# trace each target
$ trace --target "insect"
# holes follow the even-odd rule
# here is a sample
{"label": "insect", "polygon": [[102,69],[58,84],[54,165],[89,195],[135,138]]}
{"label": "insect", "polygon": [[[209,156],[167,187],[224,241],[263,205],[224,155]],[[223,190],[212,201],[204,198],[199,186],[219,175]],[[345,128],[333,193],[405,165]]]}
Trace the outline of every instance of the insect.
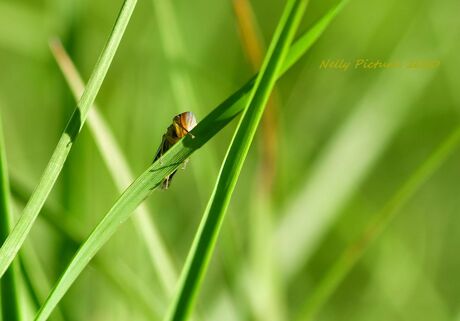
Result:
{"label": "insect", "polygon": [[[157,151],[153,161],[154,162],[159,159],[161,160],[162,155],[174,145],[175,143],[188,134],[190,134],[193,139],[195,137],[189,132],[195,127],[197,123],[195,115],[191,112],[184,112],[180,114],[175,116],[171,125],[167,129],[166,133],[163,135],[161,143]],[[170,174],[171,175],[166,176],[162,182],[161,187],[164,189],[168,189],[169,186],[173,177],[177,171],[176,170]]]}

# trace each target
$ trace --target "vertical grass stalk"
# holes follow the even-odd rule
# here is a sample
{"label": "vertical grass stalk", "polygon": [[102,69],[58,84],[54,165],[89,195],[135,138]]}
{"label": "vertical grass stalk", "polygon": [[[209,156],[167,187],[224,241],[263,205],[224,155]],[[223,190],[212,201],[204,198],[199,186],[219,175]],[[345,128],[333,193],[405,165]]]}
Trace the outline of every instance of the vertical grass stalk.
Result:
{"label": "vertical grass stalk", "polygon": [[[254,196],[251,202],[252,208],[250,212],[247,232],[249,237],[250,259],[250,272],[252,284],[247,287],[246,297],[251,304],[253,313],[257,320],[284,320],[287,308],[283,299],[283,291],[276,281],[278,279],[275,259],[273,255],[273,246],[267,246],[267,240],[271,235],[273,228],[273,221],[272,196],[276,171],[276,165],[278,153],[278,125],[279,101],[276,86],[267,103],[261,123],[261,137],[260,152],[253,190]],[[254,71],[258,70],[263,62],[263,56],[266,50],[258,23],[249,0],[233,0],[233,6],[240,33],[240,37],[244,52]],[[259,296],[261,290],[266,295]]]}
{"label": "vertical grass stalk", "polygon": [[180,321],[185,319],[192,308],[193,303],[204,275],[216,242],[223,219],[240,172],[248,152],[268,99],[291,43],[307,4],[307,0],[292,0],[287,2],[284,11],[274,35],[266,57],[248,100],[224,161],[217,182],[188,256],[181,277],[179,290],[165,319],[171,321]]}

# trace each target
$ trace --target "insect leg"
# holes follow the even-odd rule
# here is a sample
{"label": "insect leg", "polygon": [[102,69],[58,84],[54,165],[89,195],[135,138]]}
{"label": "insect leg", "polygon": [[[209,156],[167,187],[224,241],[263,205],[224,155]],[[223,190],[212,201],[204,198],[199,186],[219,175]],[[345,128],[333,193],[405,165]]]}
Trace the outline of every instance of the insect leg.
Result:
{"label": "insect leg", "polygon": [[168,189],[171,183],[172,179],[176,173],[177,171],[176,169],[175,171],[171,173],[171,174],[164,178],[166,179],[163,180],[162,187],[164,189]]}
{"label": "insect leg", "polygon": [[184,170],[185,170],[190,159],[191,158],[187,158],[182,164],[182,165],[181,169]]}

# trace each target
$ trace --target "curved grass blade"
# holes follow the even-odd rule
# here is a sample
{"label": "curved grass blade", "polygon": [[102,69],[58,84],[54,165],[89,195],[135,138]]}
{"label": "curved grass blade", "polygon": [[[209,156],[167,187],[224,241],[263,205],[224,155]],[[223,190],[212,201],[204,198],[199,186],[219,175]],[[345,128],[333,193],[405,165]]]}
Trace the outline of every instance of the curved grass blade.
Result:
{"label": "curved grass blade", "polygon": [[[110,266],[106,263],[109,259],[102,257],[97,257],[91,261],[91,265],[101,276],[107,280],[110,286],[114,288],[125,301],[132,302],[151,320],[155,320],[159,319],[163,310],[164,303],[157,300],[157,296],[151,291],[149,286],[141,282],[134,272],[129,270],[126,266],[122,269],[117,265],[111,264]],[[76,251],[83,242],[82,232],[74,229],[78,222],[71,221],[63,223],[61,217],[72,218],[72,213],[68,213],[57,204],[52,204],[48,198],[44,206],[40,217],[51,229],[68,242]],[[29,281],[31,286],[35,289],[38,295],[34,301],[38,302],[37,311],[46,299],[52,286],[48,284],[47,278],[44,274],[39,260],[30,244],[26,241],[20,253],[21,265],[26,269],[26,273],[32,276]],[[11,181],[12,185],[11,190],[14,198],[17,202],[26,204],[28,198],[31,193],[29,188],[23,183],[12,175]],[[55,313],[61,310],[56,309]],[[23,273],[24,278],[27,276]]]}
{"label": "curved grass blade", "polygon": [[215,245],[224,217],[234,189],[265,107],[276,80],[277,75],[287,54],[290,45],[307,5],[307,0],[290,0],[286,5],[263,64],[252,91],[227,153],[212,195],[207,206],[182,272],[178,293],[175,297],[167,316],[164,320],[175,321],[185,320],[192,307]]}
{"label": "curved grass blade", "polygon": [[[19,270],[16,261],[12,264],[1,279],[1,308],[2,320],[21,321],[21,316],[19,300],[18,277]],[[12,210],[10,202],[10,192],[8,174],[4,141],[3,136],[2,120],[0,116],[0,240],[3,241],[7,238],[13,223]]]}
{"label": "curved grass blade", "polygon": [[[162,162],[156,161],[128,187],[80,248],[55,287],[37,316],[36,320],[46,320],[46,316],[51,312],[92,258],[136,208],[151,192],[151,189],[160,184],[164,177],[176,170],[191,154],[202,146],[214,136],[239,114],[244,108],[248,93],[254,85],[254,77],[218,106],[199,123],[192,131],[195,138],[191,139],[189,135],[178,142],[163,155]],[[278,78],[285,72],[308,50],[324,31],[327,25],[326,21],[332,21],[330,11],[316,23],[314,27],[300,37],[291,48],[283,66],[278,74]]]}
{"label": "curved grass blade", "polygon": [[3,244],[0,250],[0,276],[2,276],[16,255],[22,245],[34,223],[44,203],[56,181],[73,144],[81,129],[86,118],[89,109],[95,99],[109,68],[116,51],[124,33],[136,4],[138,0],[125,0],[111,34],[109,39],[94,69],[86,89],[68,123],[55,149],[38,185],[26,206],[20,218],[11,233]]}
{"label": "curved grass blade", "polygon": [[303,321],[313,320],[316,314],[327,301],[341,282],[373,243],[383,232],[393,219],[399,212],[402,207],[419,189],[440,167],[450,155],[460,145],[460,127],[458,127],[443,141],[437,149],[433,151],[430,157],[421,164],[386,204],[380,212],[374,216],[372,220],[364,230],[359,239],[349,246],[329,269],[318,285],[309,297],[296,320]]}
{"label": "curved grass blade", "polygon": [[[146,205],[141,204],[137,209],[133,218],[135,226],[144,240],[152,265],[155,269],[164,291],[167,297],[172,296],[172,291],[178,278],[176,269],[158,230]],[[88,114],[88,126],[95,140],[96,144],[116,186],[120,193],[135,179],[131,169],[107,123],[99,112],[97,106],[93,105]],[[76,100],[81,96],[84,91],[84,84],[76,68],[60,42],[56,39],[50,43],[50,47],[57,62]]]}

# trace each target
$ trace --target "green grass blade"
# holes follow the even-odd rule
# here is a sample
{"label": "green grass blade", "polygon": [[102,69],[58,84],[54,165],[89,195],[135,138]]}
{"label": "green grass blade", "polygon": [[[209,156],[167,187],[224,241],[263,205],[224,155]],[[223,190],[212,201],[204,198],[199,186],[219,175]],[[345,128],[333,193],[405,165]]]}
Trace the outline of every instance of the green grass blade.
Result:
{"label": "green grass blade", "polygon": [[253,89],[226,156],[215,187],[196,235],[181,276],[179,290],[165,319],[177,321],[186,319],[189,312],[192,308],[193,303],[204,275],[216,242],[224,216],[240,173],[265,107],[276,80],[276,76],[282,65],[307,4],[307,0],[293,1],[287,3],[273,38],[260,72],[257,78]]}
{"label": "green grass blade", "polygon": [[[108,281],[109,285],[122,295],[124,300],[131,302],[150,319],[155,320],[159,318],[163,310],[162,305],[151,298],[157,298],[156,294],[151,291],[151,287],[146,284],[142,283],[136,275],[125,266],[122,271],[117,265],[111,264],[110,266],[106,263],[109,259],[102,257],[98,257],[91,261],[91,266],[104,278]],[[51,204],[49,198],[43,208],[40,218],[48,224],[51,229],[77,250],[82,242],[81,231],[74,230],[78,222],[72,220],[64,224],[62,217],[70,218],[75,216],[71,213],[66,212],[63,208],[56,204]],[[31,245],[26,242],[21,250],[20,258],[27,274],[31,276],[29,281],[37,294],[38,310],[47,297],[51,288],[49,284],[40,261]],[[26,187],[26,185],[12,175],[12,193],[17,202],[25,204],[30,194],[31,189]],[[55,313],[61,311],[57,308]]]}
{"label": "green grass blade", "polygon": [[[119,226],[123,223],[143,200],[151,193],[151,189],[159,185],[165,177],[178,168],[191,154],[202,146],[222,129],[244,109],[248,93],[255,83],[253,78],[218,106],[199,123],[193,130],[194,140],[188,135],[177,143],[163,155],[162,162],[158,161],[154,163],[129,186],[83,244],[61,277],[39,313],[36,320],[45,320],[47,315],[52,311],[91,259],[115,232]],[[296,41],[297,53],[302,48],[304,53],[314,44],[305,40],[319,37],[316,31],[309,31]],[[322,18],[317,24],[322,23],[326,18]],[[290,60],[291,66],[296,60]],[[286,65],[283,71],[287,70]],[[282,75],[281,71],[278,76]]]}
{"label": "green grass blade", "polygon": [[328,270],[325,275],[308,298],[297,319],[304,321],[313,320],[315,315],[327,301],[337,288],[341,282],[374,241],[379,237],[392,220],[400,211],[400,210],[420,188],[441,166],[451,154],[460,145],[460,126],[443,141],[437,149],[432,152],[431,156],[422,163],[391,198],[379,213],[374,216],[372,220],[364,230],[358,240],[349,246],[332,266]]}
{"label": "green grass blade", "polygon": [[[280,156],[279,143],[280,134],[279,129],[280,102],[279,93],[275,85],[265,108],[260,127],[260,134],[261,144],[258,159],[259,166],[254,174],[256,183],[250,192],[254,195],[251,200],[251,208],[248,214],[248,229],[242,233],[247,233],[249,254],[248,263],[248,277],[251,281],[244,293],[243,302],[249,302],[248,306],[251,314],[255,320],[286,320],[287,303],[284,297],[284,292],[276,280],[281,279],[273,256],[272,246],[267,246],[267,239],[271,238],[274,221],[273,203],[272,199],[277,168],[277,163]],[[261,27],[258,22],[251,4],[249,0],[232,0],[233,9],[240,36],[241,45],[247,60],[256,71],[262,63],[266,49],[261,32]],[[237,235],[241,228],[238,223],[227,222],[227,226],[234,227],[230,234]],[[234,278],[238,277],[238,268],[227,269]],[[234,262],[232,266],[244,266],[241,262]],[[232,253],[224,247],[221,252]],[[233,214],[228,219],[236,219]],[[238,290],[234,289],[236,297]],[[264,295],[259,295],[262,290]]]}
{"label": "green grass blade", "polygon": [[282,73],[289,69],[293,64],[299,60],[301,56],[305,53],[305,48],[311,47],[319,38],[338,14],[341,12],[348,2],[350,0],[341,0],[327,12],[318,22],[313,25],[309,31],[303,34],[291,47],[289,53],[286,58],[282,69]]}
{"label": "green grass blade", "polygon": [[[4,141],[3,137],[2,120],[0,116],[0,240],[4,241],[7,237],[13,224],[10,200],[10,194],[8,174]],[[17,321],[21,320],[19,293],[17,285],[18,281],[18,274],[19,270],[15,261],[1,279],[1,304],[2,320]]]}
{"label": "green grass blade", "polygon": [[[341,11],[344,7],[348,0],[342,0],[325,13],[309,30],[299,37],[299,39],[292,45],[288,55],[286,59],[282,70],[284,72],[296,62],[306,50],[308,50],[322,34],[333,20]],[[237,273],[242,280],[250,272],[246,271],[247,267],[242,267]],[[241,280],[241,284],[245,281]]]}
{"label": "green grass blade", "polygon": [[[116,186],[120,193],[134,180],[134,176],[113,133],[103,117],[99,112],[99,108],[94,104],[88,114],[88,126],[95,140],[96,144]],[[147,206],[141,204],[134,213],[133,220],[136,228],[144,240],[152,265],[155,269],[164,291],[167,296],[172,296],[172,292],[177,280],[177,273],[170,255],[167,251],[158,229],[152,219]],[[50,45],[52,52],[76,100],[81,96],[84,91],[84,84],[76,68],[60,42],[55,39]]]}
{"label": "green grass blade", "polygon": [[88,85],[76,108],[59,141],[37,187],[25,208],[19,220],[11,233],[3,244],[0,250],[0,276],[2,276],[16,255],[22,245],[34,223],[44,203],[55,183],[63,167],[74,141],[79,133],[85,120],[90,106],[92,105],[106,75],[136,4],[138,0],[125,0],[109,39],[99,59],[89,80]]}

